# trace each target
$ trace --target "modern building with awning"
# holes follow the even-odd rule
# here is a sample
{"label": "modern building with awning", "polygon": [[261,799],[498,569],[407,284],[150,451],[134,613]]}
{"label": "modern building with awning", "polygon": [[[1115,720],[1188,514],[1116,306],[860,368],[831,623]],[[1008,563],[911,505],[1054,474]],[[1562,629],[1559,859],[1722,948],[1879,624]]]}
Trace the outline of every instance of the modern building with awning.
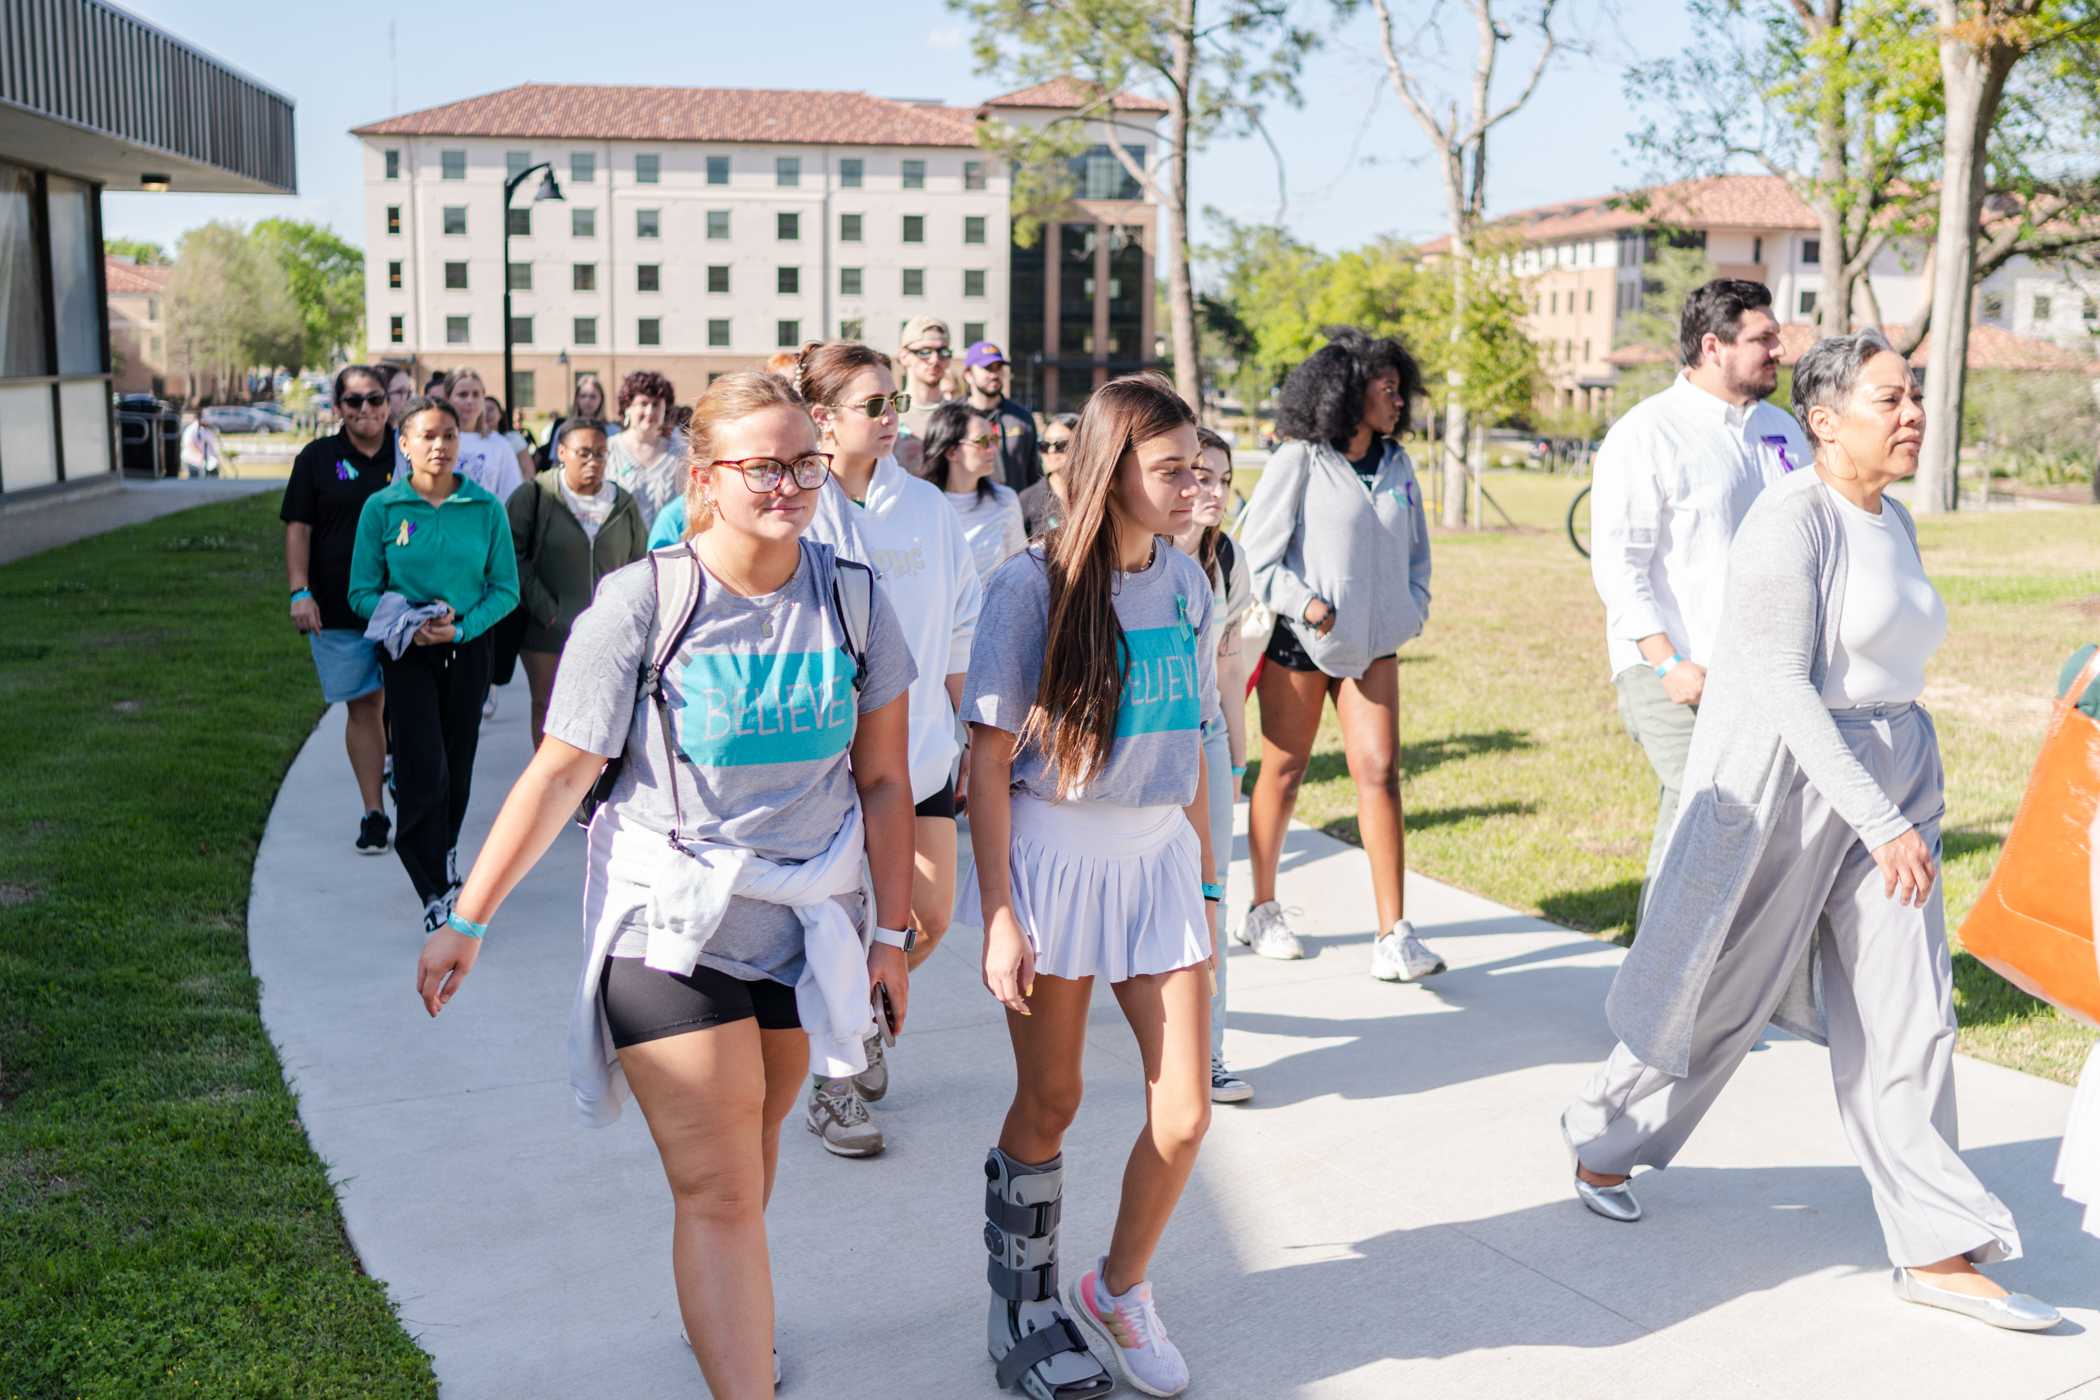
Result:
{"label": "modern building with awning", "polygon": [[104,0],[8,0],[0,6],[0,504],[110,476],[115,466],[112,423],[110,334],[102,249],[101,195],[105,189],[295,194],[293,100]]}

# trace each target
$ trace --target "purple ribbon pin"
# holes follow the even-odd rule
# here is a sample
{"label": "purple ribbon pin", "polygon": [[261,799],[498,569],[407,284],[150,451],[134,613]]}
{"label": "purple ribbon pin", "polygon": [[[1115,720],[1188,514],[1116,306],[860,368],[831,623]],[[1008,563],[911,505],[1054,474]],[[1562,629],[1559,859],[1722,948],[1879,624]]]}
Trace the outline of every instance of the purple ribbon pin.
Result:
{"label": "purple ribbon pin", "polygon": [[1774,450],[1780,461],[1784,471],[1790,473],[1798,469],[1798,465],[1792,461],[1788,451],[1788,440],[1785,435],[1762,435],[1761,442]]}

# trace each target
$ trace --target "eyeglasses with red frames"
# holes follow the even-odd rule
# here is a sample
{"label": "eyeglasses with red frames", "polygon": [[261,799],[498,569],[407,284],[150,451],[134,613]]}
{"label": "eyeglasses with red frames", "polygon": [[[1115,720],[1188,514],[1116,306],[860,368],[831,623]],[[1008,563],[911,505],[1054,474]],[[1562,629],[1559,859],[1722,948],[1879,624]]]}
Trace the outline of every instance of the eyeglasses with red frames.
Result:
{"label": "eyeglasses with red frames", "polygon": [[822,487],[830,474],[832,454],[814,451],[787,463],[771,457],[754,457],[742,459],[715,459],[708,464],[713,467],[731,467],[737,469],[747,489],[760,495],[776,491],[783,478],[791,476],[799,490],[812,491]]}

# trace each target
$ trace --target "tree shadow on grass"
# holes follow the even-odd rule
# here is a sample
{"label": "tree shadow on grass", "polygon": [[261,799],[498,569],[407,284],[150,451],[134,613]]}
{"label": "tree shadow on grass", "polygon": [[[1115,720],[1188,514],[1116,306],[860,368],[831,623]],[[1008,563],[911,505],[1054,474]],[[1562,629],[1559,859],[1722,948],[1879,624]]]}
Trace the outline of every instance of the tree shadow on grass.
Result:
{"label": "tree shadow on grass", "polygon": [[1544,917],[1563,926],[1608,937],[1623,945],[1631,945],[1642,884],[1641,879],[1627,879],[1590,889],[1558,891],[1540,898],[1540,910]]}
{"label": "tree shadow on grass", "polygon": [[[1519,801],[1506,801],[1489,804],[1467,805],[1406,811],[1404,815],[1405,830],[1411,833],[1455,825],[1471,821],[1506,816],[1530,816],[1536,811],[1534,803]],[[1325,823],[1319,829],[1325,834],[1352,845],[1362,845],[1357,819],[1351,814]]]}

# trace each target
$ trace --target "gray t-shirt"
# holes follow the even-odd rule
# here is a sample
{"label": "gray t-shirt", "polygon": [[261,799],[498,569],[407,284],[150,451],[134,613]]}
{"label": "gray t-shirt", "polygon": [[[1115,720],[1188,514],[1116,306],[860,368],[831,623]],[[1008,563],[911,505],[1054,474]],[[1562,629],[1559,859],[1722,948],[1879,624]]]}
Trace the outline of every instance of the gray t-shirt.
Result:
{"label": "gray t-shirt", "polygon": [[[1214,593],[1199,564],[1161,538],[1152,565],[1142,573],[1119,575],[1114,604],[1129,650],[1113,745],[1105,768],[1090,779],[1078,798],[1124,806],[1185,806],[1195,798],[1203,726],[1219,718],[1215,671]],[[1036,701],[1047,643],[1049,580],[1042,546],[1031,547],[1007,562],[990,577],[965,687],[964,718],[1017,735]],[[1057,800],[1055,770],[1033,742],[1015,753],[1012,790],[1045,800]]]}
{"label": "gray t-shirt", "polygon": [[[665,674],[687,838],[743,848],[775,862],[802,862],[823,853],[858,797],[848,763],[858,715],[879,709],[904,694],[916,671],[892,606],[877,584],[867,640],[867,675],[855,696],[853,663],[830,597],[831,557],[828,547],[804,542],[798,572],[781,590],[759,597],[739,597],[707,574],[700,604]],[[573,627],[551,697],[545,733],[590,753],[627,758],[607,804],[622,825],[667,833],[676,822],[662,735],[653,703],[636,699],[639,674],[650,648],[657,601],[647,559],[610,574]],[[741,978],[794,982],[802,967],[801,923],[786,906],[734,898],[700,961]],[[621,957],[644,952],[644,916],[636,909],[614,950]],[[659,567],[689,567],[682,561],[659,561]]]}

